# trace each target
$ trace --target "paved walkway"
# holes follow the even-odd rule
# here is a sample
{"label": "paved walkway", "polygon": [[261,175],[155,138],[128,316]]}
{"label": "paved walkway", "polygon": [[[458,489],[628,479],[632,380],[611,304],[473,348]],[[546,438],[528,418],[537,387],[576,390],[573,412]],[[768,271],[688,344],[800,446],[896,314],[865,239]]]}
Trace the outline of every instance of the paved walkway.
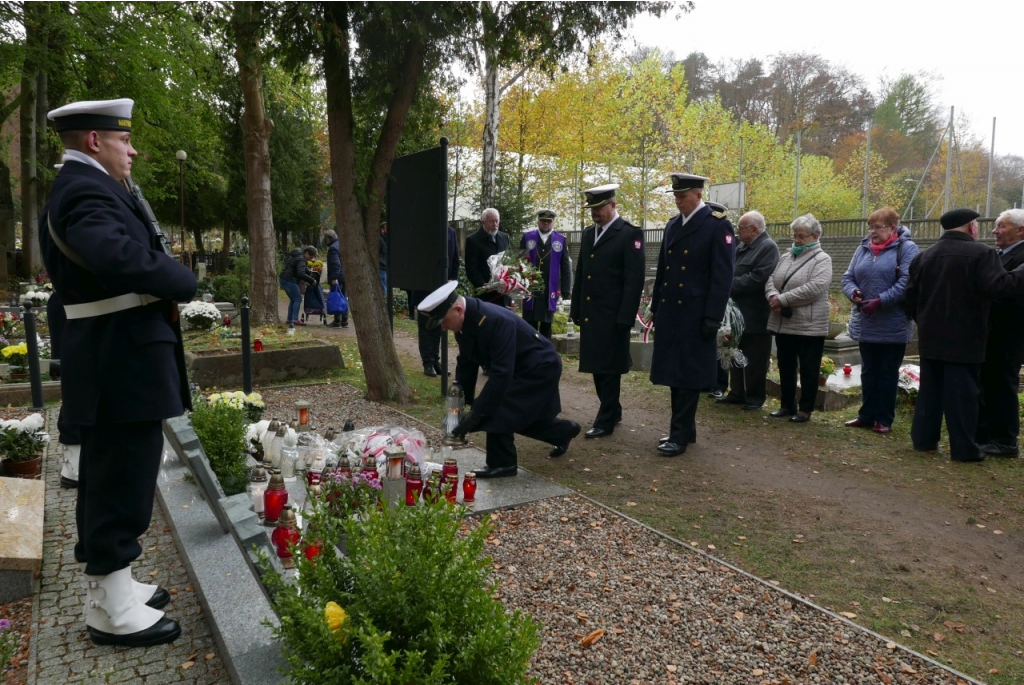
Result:
{"label": "paved walkway", "polygon": [[47,430],[53,438],[44,460],[43,472],[46,488],[43,555],[40,585],[35,600],[28,683],[52,684],[73,683],[127,683],[146,685],[161,683],[230,683],[229,678],[194,590],[159,504],[155,505],[151,528],[141,540],[144,552],[134,570],[134,577],[164,586],[173,595],[166,611],[182,625],[182,636],[174,644],[134,649],[97,646],[88,639],[82,614],[85,591],[80,571],[74,558],[76,490],[62,489],[59,484],[61,452],[57,439],[57,407],[47,410]]}

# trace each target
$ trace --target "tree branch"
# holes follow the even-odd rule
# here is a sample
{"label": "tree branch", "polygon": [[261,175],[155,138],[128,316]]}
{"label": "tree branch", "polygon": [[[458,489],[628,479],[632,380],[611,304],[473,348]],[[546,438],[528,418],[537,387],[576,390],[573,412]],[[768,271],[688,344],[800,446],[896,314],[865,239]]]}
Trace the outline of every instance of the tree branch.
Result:
{"label": "tree branch", "polygon": [[507,81],[499,87],[499,99],[505,94],[506,90],[512,86],[525,74],[529,67],[528,66],[524,66]]}

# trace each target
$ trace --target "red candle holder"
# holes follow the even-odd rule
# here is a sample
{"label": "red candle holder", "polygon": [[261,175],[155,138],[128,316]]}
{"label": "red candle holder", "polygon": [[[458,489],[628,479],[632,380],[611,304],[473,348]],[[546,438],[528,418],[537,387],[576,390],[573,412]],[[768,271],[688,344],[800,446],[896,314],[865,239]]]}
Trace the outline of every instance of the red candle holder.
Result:
{"label": "red candle holder", "polygon": [[471,504],[475,502],[475,496],[477,489],[477,483],[475,474],[471,472],[466,474],[463,479],[463,504]]}
{"label": "red candle holder", "polygon": [[455,504],[457,501],[457,497],[459,481],[458,473],[454,474],[447,474],[445,481],[445,497],[450,504]]}
{"label": "red candle holder", "polygon": [[423,487],[423,483],[420,477],[420,470],[418,465],[414,465],[410,470],[406,478],[406,504],[409,506],[417,506],[419,502],[420,497]]}
{"label": "red candle holder", "polygon": [[285,484],[282,476],[279,470],[274,470],[267,488],[264,493],[264,511],[265,521],[269,524],[274,524],[280,517],[288,500],[288,492],[285,488]]}
{"label": "red candle holder", "polygon": [[843,368],[843,371],[844,375],[851,375],[852,373],[852,368],[851,364],[845,364]]}
{"label": "red candle holder", "polygon": [[261,339],[257,338],[253,342],[253,350],[256,352],[263,352],[263,344]]}

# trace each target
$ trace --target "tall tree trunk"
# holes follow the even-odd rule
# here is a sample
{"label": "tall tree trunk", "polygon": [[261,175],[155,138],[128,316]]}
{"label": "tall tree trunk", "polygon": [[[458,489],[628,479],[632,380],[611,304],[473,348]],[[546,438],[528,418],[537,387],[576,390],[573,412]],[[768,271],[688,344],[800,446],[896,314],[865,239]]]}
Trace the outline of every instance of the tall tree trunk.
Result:
{"label": "tall tree trunk", "polygon": [[[10,168],[7,164],[5,159],[0,158],[0,283],[6,283],[8,279],[8,254],[14,254],[15,244],[14,197],[10,181]],[[0,108],[0,128],[7,120],[20,106],[21,98],[20,94]]]}
{"label": "tall tree trunk", "polygon": [[235,55],[239,66],[245,109],[241,119],[246,177],[247,213],[250,243],[251,289],[250,296],[251,316],[255,323],[279,323],[278,290],[275,251],[275,235],[272,217],[269,140],[274,125],[266,115],[262,91],[262,56],[260,45],[262,3],[239,2],[234,3],[232,22],[236,45]]}
{"label": "tall tree trunk", "polygon": [[22,71],[20,121],[21,179],[22,217],[22,261],[17,275],[28,278],[32,271],[31,258],[34,252],[30,242],[36,238],[38,216],[37,139],[36,116],[36,101],[38,90],[41,52],[39,48],[40,36],[40,15],[45,9],[44,3],[24,3],[25,45],[25,59]]}
{"label": "tall tree trunk", "polygon": [[367,208],[361,206],[357,195],[355,127],[351,96],[349,25],[346,6],[342,3],[329,3],[325,12],[337,30],[326,31],[323,58],[327,107],[331,176],[340,251],[363,370],[367,385],[367,397],[373,401],[389,400],[404,404],[411,399],[411,390],[406,379],[393,341],[378,269],[378,227],[383,207],[383,193],[390,168],[422,67],[423,55],[422,45],[403,45],[407,59],[379,135],[366,183]]}
{"label": "tall tree trunk", "polygon": [[496,164],[499,123],[500,90],[498,81],[499,73],[499,67],[497,55],[491,50],[485,49],[484,83],[485,91],[485,120],[483,136],[482,160],[481,197],[481,209],[493,206],[496,180]]}

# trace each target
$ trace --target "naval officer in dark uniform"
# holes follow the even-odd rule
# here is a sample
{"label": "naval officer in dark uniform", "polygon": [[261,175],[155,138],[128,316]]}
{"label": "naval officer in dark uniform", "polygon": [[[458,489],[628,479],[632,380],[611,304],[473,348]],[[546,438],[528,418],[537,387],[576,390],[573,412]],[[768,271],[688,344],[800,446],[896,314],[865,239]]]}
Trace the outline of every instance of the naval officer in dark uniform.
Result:
{"label": "naval officer in dark uniform", "polygon": [[[516,433],[553,445],[552,457],[562,456],[581,429],[577,422],[556,418],[561,410],[559,388],[562,366],[560,357],[552,345],[527,323],[506,308],[459,295],[455,290],[457,283],[453,281],[434,291],[420,303],[419,314],[427,319],[427,325],[454,332],[459,349],[456,370],[456,380],[464,390],[470,411],[452,432],[458,437],[477,431],[486,431],[486,468],[474,472],[480,478],[514,477],[517,473],[517,453],[513,438]],[[476,396],[477,368],[482,365],[489,369],[488,381]]]}
{"label": "naval officer in dark uniform", "polygon": [[617,212],[615,194],[618,184],[609,184],[585,191],[585,208],[590,208],[594,224],[583,231],[572,292],[570,317],[580,328],[579,372],[593,374],[595,387],[600,401],[600,407],[591,429],[586,432],[585,438],[599,438],[610,436],[622,418],[622,408],[619,401],[621,376],[631,369],[630,332],[637,316],[644,281],[645,261],[643,231],[622,219]]}
{"label": "naval officer in dark uniform", "polygon": [[531,298],[523,302],[523,319],[534,325],[544,338],[551,339],[553,318],[563,294],[567,295],[571,293],[572,273],[572,266],[565,238],[561,233],[553,230],[554,220],[557,215],[553,210],[543,209],[537,212],[538,228],[524,233],[520,243],[520,249],[525,250],[531,262],[543,274],[546,296],[544,300],[537,298]]}
{"label": "naval officer in dark uniform", "polygon": [[166,590],[134,582],[130,565],[142,552],[137,539],[149,528],[163,443],[162,419],[182,414],[190,402],[175,301],[191,300],[198,285],[191,271],[166,254],[139,204],[125,188],[136,152],[131,143],[132,99],[72,103],[48,113],[67,151],[38,226],[42,257],[68,317],[63,329],[61,377],[64,421],[79,426],[81,439],[76,518],[78,540],[73,553],[84,566],[86,585],[86,622],[91,639],[98,644],[145,646],[174,641],[181,628],[157,609],[169,600]]}
{"label": "naval officer in dark uniform", "polygon": [[658,452],[665,456],[676,456],[685,452],[687,445],[697,441],[695,417],[701,390],[714,385],[719,365],[717,359],[717,336],[732,287],[736,245],[733,227],[725,212],[714,210],[703,202],[704,177],[681,173],[671,174],[673,192],[679,213],[668,222],[661,245],[651,303],[655,329],[654,348],[650,377],[653,384],[669,386],[671,390],[672,415],[668,440],[659,445]]}

